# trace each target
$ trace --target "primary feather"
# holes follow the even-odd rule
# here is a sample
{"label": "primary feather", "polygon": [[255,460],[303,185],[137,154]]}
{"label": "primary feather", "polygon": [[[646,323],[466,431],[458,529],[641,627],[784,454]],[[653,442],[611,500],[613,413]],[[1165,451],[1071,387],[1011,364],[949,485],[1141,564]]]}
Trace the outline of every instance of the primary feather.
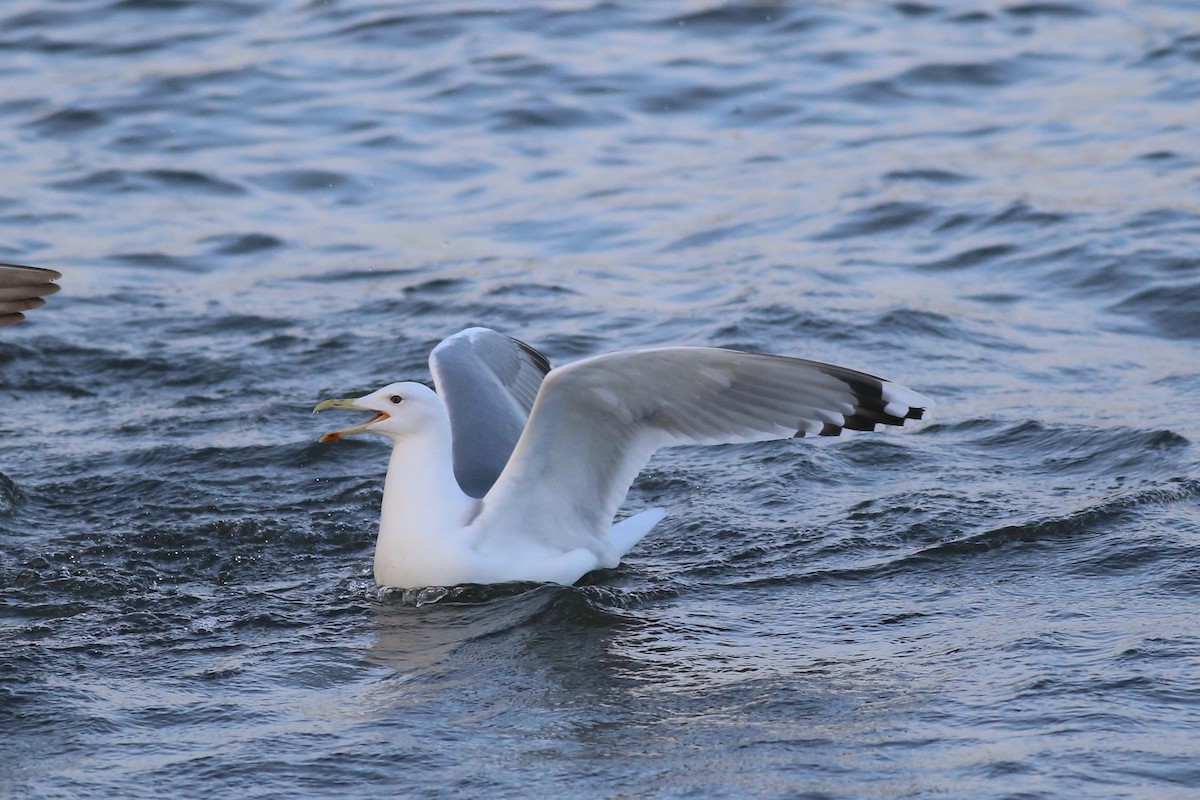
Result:
{"label": "primary feather", "polygon": [[0,264],[0,327],[16,324],[26,319],[23,312],[38,308],[46,304],[43,298],[59,291],[60,287],[52,282],[63,277],[57,271],[33,267],[9,264]]}

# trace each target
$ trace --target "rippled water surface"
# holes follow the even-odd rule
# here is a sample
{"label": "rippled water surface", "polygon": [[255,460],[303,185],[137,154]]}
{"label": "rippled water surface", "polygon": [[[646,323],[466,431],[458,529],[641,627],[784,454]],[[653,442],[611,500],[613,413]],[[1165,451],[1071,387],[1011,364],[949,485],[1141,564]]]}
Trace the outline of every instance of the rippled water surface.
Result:
{"label": "rippled water surface", "polygon": [[[0,796],[21,797],[752,797],[1195,798],[1200,781],[1200,14],[1192,2],[1125,0],[804,3],[143,0],[7,0],[0,9],[0,260],[60,268],[63,291],[0,342]],[[529,340],[557,363],[609,350],[663,343],[734,346],[832,361],[894,378],[937,399],[935,422],[892,434],[660,452],[629,493],[628,509],[664,505],[671,514],[616,570],[589,575],[578,587],[528,586],[385,595],[374,588],[369,569],[387,450],[381,439],[319,446],[313,403],[426,373],[424,359],[435,341],[473,323]]]}

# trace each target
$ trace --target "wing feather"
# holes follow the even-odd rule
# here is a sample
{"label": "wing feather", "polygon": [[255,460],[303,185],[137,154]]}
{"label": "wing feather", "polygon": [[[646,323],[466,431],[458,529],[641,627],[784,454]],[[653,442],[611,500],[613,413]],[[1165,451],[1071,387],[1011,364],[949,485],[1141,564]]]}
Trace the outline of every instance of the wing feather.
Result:
{"label": "wing feather", "polygon": [[44,297],[59,291],[60,287],[52,282],[62,277],[60,273],[53,270],[10,264],[0,264],[0,327],[15,324],[24,320],[23,312],[45,305]]}
{"label": "wing feather", "polygon": [[461,488],[470,496],[481,497],[486,494],[503,470],[524,428],[545,374],[551,370],[550,362],[535,349],[524,343],[486,328],[470,328],[445,339],[432,350],[429,363],[436,389],[447,409],[452,429],[454,471]]}
{"label": "wing feather", "polygon": [[[873,375],[813,361],[715,348],[663,348],[596,356],[554,370],[546,376],[525,429],[505,469],[484,501],[480,529],[552,539],[558,547],[584,546],[603,554],[611,521],[634,479],[656,449],[666,445],[750,442],[809,435],[837,435],[844,429],[868,430],[922,418],[932,403],[922,395]],[[488,524],[490,518],[503,517],[503,524]]]}

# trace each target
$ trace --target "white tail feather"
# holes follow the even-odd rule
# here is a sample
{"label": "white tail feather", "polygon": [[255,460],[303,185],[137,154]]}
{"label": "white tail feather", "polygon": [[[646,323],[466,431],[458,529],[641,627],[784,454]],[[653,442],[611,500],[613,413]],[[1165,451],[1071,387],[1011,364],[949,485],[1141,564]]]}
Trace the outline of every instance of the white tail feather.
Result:
{"label": "white tail feather", "polygon": [[614,562],[610,568],[615,567],[621,558],[643,538],[647,535],[654,526],[666,516],[666,511],[662,508],[652,508],[629,517],[612,526],[609,532],[609,539],[615,555]]}

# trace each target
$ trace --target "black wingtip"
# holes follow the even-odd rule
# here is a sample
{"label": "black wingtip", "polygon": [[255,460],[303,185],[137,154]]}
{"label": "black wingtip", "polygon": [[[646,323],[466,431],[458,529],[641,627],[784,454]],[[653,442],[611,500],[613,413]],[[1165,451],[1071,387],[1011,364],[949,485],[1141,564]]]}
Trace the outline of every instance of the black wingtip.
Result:
{"label": "black wingtip", "polygon": [[823,436],[839,436],[843,430],[842,426],[831,423],[824,423],[818,435]]}
{"label": "black wingtip", "polygon": [[520,340],[513,337],[509,337],[525,354],[529,356],[537,368],[541,371],[543,375],[548,374],[553,368],[551,362],[541,353],[530,345]]}

